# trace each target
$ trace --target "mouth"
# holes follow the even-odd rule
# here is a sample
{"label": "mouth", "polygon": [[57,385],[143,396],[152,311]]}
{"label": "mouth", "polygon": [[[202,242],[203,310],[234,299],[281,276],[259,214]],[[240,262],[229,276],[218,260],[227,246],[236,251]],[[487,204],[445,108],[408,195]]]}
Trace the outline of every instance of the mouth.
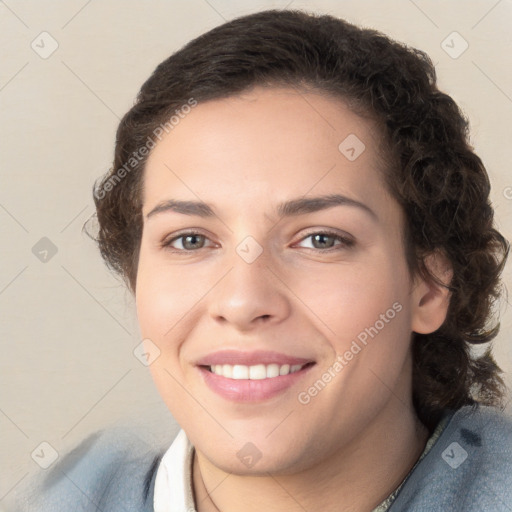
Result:
{"label": "mouth", "polygon": [[229,401],[248,403],[259,403],[284,394],[297,384],[316,363],[314,360],[289,356],[273,352],[256,352],[222,351],[210,355],[198,361],[196,366],[208,388],[216,394]]}

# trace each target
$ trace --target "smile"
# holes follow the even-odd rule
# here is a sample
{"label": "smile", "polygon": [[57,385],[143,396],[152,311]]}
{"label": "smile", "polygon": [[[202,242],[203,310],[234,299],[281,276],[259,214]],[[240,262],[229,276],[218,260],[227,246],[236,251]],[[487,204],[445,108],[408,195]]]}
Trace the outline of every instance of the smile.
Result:
{"label": "smile", "polygon": [[223,350],[205,356],[194,363],[207,387],[217,395],[228,401],[242,403],[261,403],[272,398],[280,396],[286,397],[293,387],[298,387],[300,382],[309,371],[316,364],[314,360],[270,351],[250,351]]}

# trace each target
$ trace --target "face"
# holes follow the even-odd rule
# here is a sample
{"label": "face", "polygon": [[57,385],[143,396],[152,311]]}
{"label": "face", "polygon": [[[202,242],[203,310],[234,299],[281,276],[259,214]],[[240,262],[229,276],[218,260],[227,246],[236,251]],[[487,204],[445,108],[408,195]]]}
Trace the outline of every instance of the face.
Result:
{"label": "face", "polygon": [[410,403],[411,387],[410,337],[416,320],[415,297],[402,241],[404,219],[400,208],[384,186],[376,130],[370,122],[354,114],[339,99],[287,89],[257,88],[238,96],[198,104],[154,147],[146,165],[143,196],[144,224],[137,277],[136,302],[141,333],[149,350],[160,354],[149,367],[162,398],[199,453],[219,468],[241,474],[267,471],[289,473],[312,466],[359,438],[382,419],[397,396]]}

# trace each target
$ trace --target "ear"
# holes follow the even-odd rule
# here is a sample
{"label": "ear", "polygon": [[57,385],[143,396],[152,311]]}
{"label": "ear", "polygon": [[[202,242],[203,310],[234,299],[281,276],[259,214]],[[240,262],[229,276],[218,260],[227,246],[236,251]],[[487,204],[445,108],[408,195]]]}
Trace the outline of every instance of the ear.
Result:
{"label": "ear", "polygon": [[432,275],[436,277],[444,286],[431,279],[426,280],[417,274],[414,283],[412,293],[412,330],[417,333],[424,334],[428,334],[437,330],[443,323],[446,317],[450,301],[451,291],[447,288],[450,283],[453,275],[453,270],[451,264],[446,256],[439,251],[435,251],[424,258],[425,265]]}

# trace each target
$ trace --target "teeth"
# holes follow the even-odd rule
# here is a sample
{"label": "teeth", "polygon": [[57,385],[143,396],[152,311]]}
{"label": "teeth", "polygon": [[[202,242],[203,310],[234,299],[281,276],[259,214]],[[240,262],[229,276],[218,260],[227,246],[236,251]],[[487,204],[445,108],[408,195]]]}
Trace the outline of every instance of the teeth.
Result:
{"label": "teeth", "polygon": [[234,365],[232,371],[232,377],[230,378],[237,380],[245,379],[249,379],[249,375],[250,367],[245,366],[241,365]]}
{"label": "teeth", "polygon": [[265,365],[261,364],[260,365],[250,366],[249,369],[249,379],[252,380],[258,380],[265,379],[266,377],[266,369]]}
{"label": "teeth", "polygon": [[268,378],[272,378],[285,375],[299,371],[304,365],[295,365],[283,364],[285,365],[271,364],[267,365],[259,364],[251,366],[239,365],[219,364],[210,367],[210,371],[215,374],[228,378],[236,380],[260,380]]}
{"label": "teeth", "polygon": [[272,378],[276,377],[280,375],[280,366],[277,364],[271,364],[266,367],[266,377],[268,378]]}
{"label": "teeth", "polygon": [[232,378],[233,372],[233,367],[230,365],[226,364],[224,365],[220,366],[219,364],[220,368],[218,373],[224,375],[225,377]]}

